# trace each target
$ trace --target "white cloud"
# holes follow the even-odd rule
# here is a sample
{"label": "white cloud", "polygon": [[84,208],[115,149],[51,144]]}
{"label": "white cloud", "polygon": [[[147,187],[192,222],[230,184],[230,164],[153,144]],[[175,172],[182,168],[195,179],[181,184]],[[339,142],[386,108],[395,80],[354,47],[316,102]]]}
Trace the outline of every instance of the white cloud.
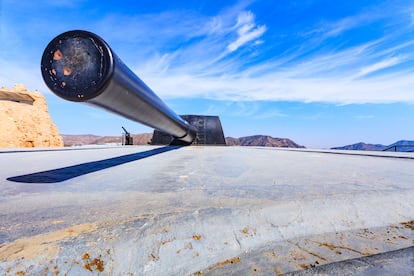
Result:
{"label": "white cloud", "polygon": [[349,30],[357,26],[361,23],[361,18],[357,17],[347,17],[333,24],[331,24],[324,30],[325,32],[325,36],[328,37],[338,36],[344,32]]}
{"label": "white cloud", "polygon": [[174,76],[150,79],[146,82],[162,97],[185,97],[183,98],[201,97],[219,100],[236,101],[248,101],[265,100],[276,101],[280,100],[291,101],[316,102],[327,102],[340,104],[363,103],[374,103],[407,102],[414,103],[414,74],[403,76],[392,80],[382,79],[361,80],[349,82],[345,79],[337,78],[327,79],[296,79],[279,77],[277,74],[269,74],[259,78],[239,79],[234,76],[225,79],[207,78],[199,78],[190,75],[182,76]]}
{"label": "white cloud", "polygon": [[[164,76],[172,83],[177,79],[181,90],[176,94],[183,97],[202,97],[229,100],[275,100],[314,102],[327,102],[340,104],[405,102],[414,103],[414,73],[410,66],[403,66],[414,61],[414,40],[405,35],[404,28],[399,30],[363,43],[340,50],[325,51],[316,49],[310,57],[306,55],[307,41],[300,47],[286,55],[244,67],[245,60],[218,60],[213,67],[204,68],[202,77],[195,71],[186,71],[194,74],[187,75],[185,83],[180,83],[181,75]],[[254,15],[248,12],[239,15],[236,26],[239,36],[238,40],[231,42],[235,45],[228,50],[235,50],[242,46],[244,41],[251,41],[248,35],[258,28],[254,22]],[[369,21],[378,18],[383,20],[385,16],[364,14],[355,18],[355,22],[351,22],[352,17],[340,21],[336,24],[332,23],[331,30],[338,34],[352,28],[357,28]],[[162,82],[158,82],[160,91],[164,91]],[[245,35],[247,39],[235,43]]]}
{"label": "white cloud", "polygon": [[362,120],[369,119],[373,119],[376,117],[373,115],[358,115],[353,117],[356,119]]}
{"label": "white cloud", "polygon": [[254,19],[254,15],[250,12],[243,12],[238,16],[237,23],[235,27],[237,28],[238,38],[227,46],[227,49],[231,52],[235,51],[246,43],[256,39],[260,37],[264,34],[266,30],[266,26],[262,25],[263,26],[257,26]]}
{"label": "white cloud", "polygon": [[287,117],[289,116],[285,113],[279,110],[275,109],[272,110],[263,112],[260,112],[252,118],[259,119],[266,119],[280,117]]}
{"label": "white cloud", "polygon": [[[389,41],[395,41],[393,35],[335,52],[320,52],[311,57],[303,58],[298,62],[294,62],[295,57],[301,53],[294,53],[290,56],[284,56],[277,59],[267,60],[248,67],[243,67],[245,60],[233,58],[214,59],[215,50],[211,51],[210,42],[206,41],[200,45],[200,52],[205,47],[207,55],[200,54],[203,58],[194,62],[187,62],[177,65],[172,58],[169,70],[148,70],[148,68],[137,68],[136,72],[142,75],[145,82],[163,97],[205,98],[232,101],[253,101],[260,100],[279,101],[326,102],[339,104],[366,103],[414,102],[414,73],[411,69],[398,70],[398,66],[413,59],[414,55],[408,53],[413,47],[413,41],[405,40],[394,42],[389,46]],[[182,55],[192,49],[180,49]],[[385,68],[391,69],[386,71],[380,71]],[[403,50],[404,54],[397,54]],[[249,20],[240,20],[244,23]],[[392,53],[397,55],[389,57]]]}
{"label": "white cloud", "polygon": [[369,74],[386,68],[391,67],[398,64],[402,62],[403,59],[400,57],[393,57],[388,59],[380,61],[368,66],[361,68],[359,71],[353,78],[357,78],[362,77]]}
{"label": "white cloud", "polygon": [[[226,9],[213,17],[185,11],[172,11],[134,16],[109,13],[87,25],[106,39],[120,57],[129,66],[158,94],[163,98],[192,97],[237,101],[266,100],[275,101],[279,100],[311,102],[319,101],[342,104],[355,103],[404,102],[414,103],[414,73],[409,66],[399,70],[401,64],[414,61],[414,39],[410,39],[404,29],[354,46],[338,50],[334,47],[327,49],[319,49],[318,39],[307,41],[302,39],[282,54],[278,53],[263,57],[262,47],[268,50],[272,46],[263,43],[262,37],[267,30],[267,25],[257,25],[254,13],[245,10],[246,6],[237,6]],[[16,39],[11,35],[7,46],[16,45],[16,47],[2,47],[10,53],[12,48],[14,55],[0,57],[0,77],[3,81],[2,85],[12,85],[16,82],[25,81],[30,89],[43,88],[39,70],[38,59],[30,58],[33,64],[19,63],[13,58],[19,54],[24,53],[17,42],[23,39],[23,35]],[[339,35],[352,28],[357,28],[373,18],[367,15],[346,18],[332,23],[319,31],[311,34],[322,41],[328,35]],[[245,54],[238,49],[249,44],[254,44],[257,49],[259,60],[249,53]],[[40,27],[50,23],[46,20],[38,23]],[[31,45],[40,48],[39,43],[27,42]],[[284,116],[275,112],[271,116]],[[308,55],[309,49],[312,49],[312,54]],[[20,32],[9,32],[15,34]]]}
{"label": "white cloud", "polygon": [[30,65],[32,64],[26,64],[26,66],[15,65],[12,61],[6,60],[2,60],[0,57],[0,68],[4,68],[7,70],[0,70],[0,79],[1,81],[0,86],[4,86],[8,88],[12,88],[17,84],[24,84],[29,91],[39,90],[43,93],[49,93],[49,91],[46,87],[41,76],[40,70],[40,66]]}

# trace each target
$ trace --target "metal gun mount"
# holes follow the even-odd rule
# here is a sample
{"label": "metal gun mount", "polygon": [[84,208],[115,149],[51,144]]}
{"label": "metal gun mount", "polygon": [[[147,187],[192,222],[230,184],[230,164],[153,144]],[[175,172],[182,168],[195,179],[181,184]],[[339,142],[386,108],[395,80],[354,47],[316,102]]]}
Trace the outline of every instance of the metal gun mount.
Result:
{"label": "metal gun mount", "polygon": [[124,132],[122,136],[122,145],[133,145],[133,138],[129,132],[122,126],[122,128]]}
{"label": "metal gun mount", "polygon": [[152,141],[153,144],[172,144],[176,145],[207,144],[225,145],[225,139],[219,118],[215,116],[191,115],[179,116],[173,111],[137,76],[127,67],[102,38],[90,32],[78,30],[61,33],[49,43],[44,51],[41,62],[41,71],[44,81],[51,91],[61,98],[71,101],[84,103],[98,107],[151,127],[155,129]]}

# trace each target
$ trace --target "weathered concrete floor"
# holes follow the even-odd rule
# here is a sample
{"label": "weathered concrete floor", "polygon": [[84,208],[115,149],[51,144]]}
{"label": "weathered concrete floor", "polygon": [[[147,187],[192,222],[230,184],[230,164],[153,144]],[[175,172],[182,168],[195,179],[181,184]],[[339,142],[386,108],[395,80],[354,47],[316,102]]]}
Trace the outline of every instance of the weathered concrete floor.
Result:
{"label": "weathered concrete floor", "polygon": [[[0,274],[14,274],[22,271],[27,275],[60,272],[58,274],[87,275],[91,272],[115,275],[129,273],[137,275],[212,274],[277,274],[307,269],[337,262],[414,246],[414,158],[413,154],[386,153],[387,157],[356,155],[343,155],[318,152],[262,148],[214,147],[159,148],[143,146],[139,147],[76,149],[52,151],[0,151]],[[414,270],[409,258],[404,257],[396,265],[409,272]],[[404,158],[390,158],[397,155]]]}

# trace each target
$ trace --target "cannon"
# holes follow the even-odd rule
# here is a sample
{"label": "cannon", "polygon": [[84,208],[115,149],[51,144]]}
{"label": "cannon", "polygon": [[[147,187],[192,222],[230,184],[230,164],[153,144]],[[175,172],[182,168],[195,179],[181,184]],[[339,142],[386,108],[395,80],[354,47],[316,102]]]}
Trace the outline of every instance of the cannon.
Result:
{"label": "cannon", "polygon": [[[52,39],[45,49],[41,61],[41,71],[44,81],[50,90],[58,96],[70,101],[83,103],[101,108],[155,129],[153,139],[158,144],[188,145],[193,144],[226,144],[220,121],[203,115],[184,115],[195,123],[191,124],[173,111],[135,74],[127,67],[102,38],[91,32],[80,30],[75,30],[63,33]],[[205,121],[214,122],[206,125]],[[203,124],[199,123],[201,117]],[[206,139],[206,134],[211,138]]]}
{"label": "cannon", "polygon": [[122,145],[133,145],[133,138],[129,132],[122,126],[122,128],[124,132],[122,136]]}

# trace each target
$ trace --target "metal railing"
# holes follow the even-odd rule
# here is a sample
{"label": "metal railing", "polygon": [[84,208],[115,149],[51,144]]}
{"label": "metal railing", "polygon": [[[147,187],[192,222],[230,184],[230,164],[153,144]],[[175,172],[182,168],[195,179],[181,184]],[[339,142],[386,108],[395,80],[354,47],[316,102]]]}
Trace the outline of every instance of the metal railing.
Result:
{"label": "metal railing", "polygon": [[[393,150],[391,151],[397,152],[414,152],[414,145],[391,145],[393,146],[388,146],[388,147],[382,150],[383,151],[390,151],[392,148]],[[408,150],[403,150],[401,151],[397,150],[400,148],[412,148]]]}

